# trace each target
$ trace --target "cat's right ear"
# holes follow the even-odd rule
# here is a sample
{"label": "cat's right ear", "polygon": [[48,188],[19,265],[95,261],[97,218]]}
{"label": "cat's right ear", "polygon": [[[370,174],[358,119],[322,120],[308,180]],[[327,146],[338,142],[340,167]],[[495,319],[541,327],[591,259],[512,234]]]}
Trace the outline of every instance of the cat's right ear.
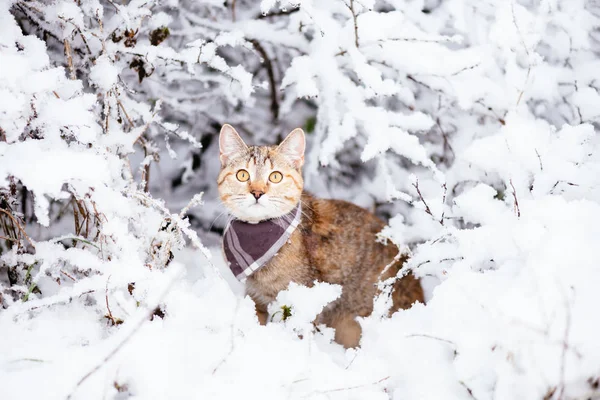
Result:
{"label": "cat's right ear", "polygon": [[228,124],[224,124],[221,129],[220,134],[219,140],[220,150],[220,160],[223,166],[228,162],[229,158],[230,159],[237,154],[244,151],[248,148],[247,146],[236,131],[232,126]]}

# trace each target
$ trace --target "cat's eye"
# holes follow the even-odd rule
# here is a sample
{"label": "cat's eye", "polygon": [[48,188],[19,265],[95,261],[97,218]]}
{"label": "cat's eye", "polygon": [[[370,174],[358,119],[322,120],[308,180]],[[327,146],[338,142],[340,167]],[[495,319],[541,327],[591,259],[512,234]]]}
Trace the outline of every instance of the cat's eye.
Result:
{"label": "cat's eye", "polygon": [[239,181],[244,182],[248,181],[250,177],[248,172],[246,170],[242,169],[241,169],[236,173],[236,177]]}
{"label": "cat's eye", "polygon": [[275,171],[271,173],[269,177],[269,180],[274,183],[280,183],[283,177],[281,173],[277,171]]}

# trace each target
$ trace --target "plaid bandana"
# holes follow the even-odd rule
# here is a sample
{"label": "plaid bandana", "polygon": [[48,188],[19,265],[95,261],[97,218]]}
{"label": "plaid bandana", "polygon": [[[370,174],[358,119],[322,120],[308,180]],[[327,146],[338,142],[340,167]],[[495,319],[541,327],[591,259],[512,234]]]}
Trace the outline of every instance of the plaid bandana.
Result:
{"label": "plaid bandana", "polygon": [[223,249],[230,268],[233,273],[239,281],[243,282],[253,273],[270,261],[287,241],[300,222],[301,216],[301,208],[300,204],[288,214],[281,217],[253,224],[234,219],[226,228],[223,237]]}

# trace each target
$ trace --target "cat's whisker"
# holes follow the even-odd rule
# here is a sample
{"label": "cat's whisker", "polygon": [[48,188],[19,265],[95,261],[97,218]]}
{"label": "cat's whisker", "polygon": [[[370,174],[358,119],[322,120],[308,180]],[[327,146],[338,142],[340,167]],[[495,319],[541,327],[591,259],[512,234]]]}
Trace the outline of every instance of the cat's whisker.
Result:
{"label": "cat's whisker", "polygon": [[301,211],[302,215],[309,220],[312,221],[312,217],[307,214],[304,210],[304,208],[305,208],[313,212],[314,215],[314,210],[309,206],[301,199],[300,202],[302,206],[303,209]]}
{"label": "cat's whisker", "polygon": [[221,212],[212,222],[208,230],[211,231],[214,225],[218,219],[222,216],[227,213],[227,210]]}

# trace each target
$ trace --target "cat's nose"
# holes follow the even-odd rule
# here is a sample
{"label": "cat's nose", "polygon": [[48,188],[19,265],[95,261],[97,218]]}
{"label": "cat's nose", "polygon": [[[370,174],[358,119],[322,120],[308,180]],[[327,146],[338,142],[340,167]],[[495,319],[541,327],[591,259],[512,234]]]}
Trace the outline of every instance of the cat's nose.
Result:
{"label": "cat's nose", "polygon": [[264,195],[264,192],[259,190],[253,190],[251,192],[257,201],[259,200],[262,195]]}

